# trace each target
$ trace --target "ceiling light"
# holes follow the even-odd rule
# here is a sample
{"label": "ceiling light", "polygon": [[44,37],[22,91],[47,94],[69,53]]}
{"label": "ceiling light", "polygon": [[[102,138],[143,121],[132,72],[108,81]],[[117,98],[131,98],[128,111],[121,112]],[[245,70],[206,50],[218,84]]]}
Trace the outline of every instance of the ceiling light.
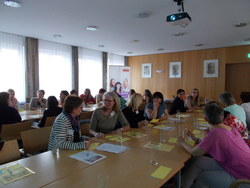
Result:
{"label": "ceiling light", "polygon": [[152,13],[148,11],[144,11],[146,12],[141,12],[137,14],[137,17],[140,18],[146,18],[152,15]]}
{"label": "ceiling light", "polygon": [[133,52],[126,52],[129,54],[133,54]]}
{"label": "ceiling light", "polygon": [[131,43],[135,43],[141,41],[139,40],[132,40]]}
{"label": "ceiling light", "polygon": [[174,36],[179,37],[184,35],[186,33],[182,32],[177,33],[173,34]]}
{"label": "ceiling light", "polygon": [[158,48],[160,49],[157,49],[157,51],[164,51],[166,49],[162,48]]}
{"label": "ceiling light", "polygon": [[54,34],[53,37],[56,38],[61,38],[63,36],[59,34]]}
{"label": "ceiling light", "polygon": [[98,28],[99,27],[93,26],[87,26],[85,29],[88,31],[96,31]]}
{"label": "ceiling light", "polygon": [[205,45],[203,44],[199,43],[201,44],[196,44],[193,46],[199,47]]}
{"label": "ceiling light", "polygon": [[5,0],[4,3],[6,6],[11,6],[9,7],[17,8],[21,7],[21,3],[15,0]]}
{"label": "ceiling light", "polygon": [[102,45],[98,45],[99,48],[104,48],[106,46]]}
{"label": "ceiling light", "polygon": [[247,25],[247,23],[241,22],[242,23],[238,23],[233,26],[237,27],[243,27]]}

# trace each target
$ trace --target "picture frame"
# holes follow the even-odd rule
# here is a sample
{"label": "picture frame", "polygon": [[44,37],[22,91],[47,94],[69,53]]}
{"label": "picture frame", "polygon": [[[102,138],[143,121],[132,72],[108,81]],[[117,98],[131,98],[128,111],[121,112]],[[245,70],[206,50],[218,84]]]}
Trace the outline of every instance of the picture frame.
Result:
{"label": "picture frame", "polygon": [[203,62],[204,68],[203,77],[206,78],[213,78],[218,77],[218,66],[219,62],[218,59],[214,59],[210,60],[204,60],[204,64]]}
{"label": "picture frame", "polygon": [[182,73],[181,66],[181,62],[170,62],[169,65],[169,78],[181,78],[181,71]]}
{"label": "picture frame", "polygon": [[142,64],[142,78],[151,78],[151,74],[152,70],[151,63],[145,63],[147,64]]}

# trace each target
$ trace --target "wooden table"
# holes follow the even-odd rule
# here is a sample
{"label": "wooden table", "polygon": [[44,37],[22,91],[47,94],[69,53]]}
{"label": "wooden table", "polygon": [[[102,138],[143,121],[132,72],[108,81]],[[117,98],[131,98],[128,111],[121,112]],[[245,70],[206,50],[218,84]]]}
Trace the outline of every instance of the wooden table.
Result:
{"label": "wooden table", "polygon": [[98,105],[96,104],[87,104],[89,105],[85,105],[82,110],[84,112],[94,111],[97,107],[98,109]]}
{"label": "wooden table", "polygon": [[43,115],[43,112],[39,110],[23,110],[25,111],[20,111],[19,113],[22,119],[22,121],[33,120],[41,119]]}
{"label": "wooden table", "polygon": [[[177,143],[170,143],[167,141],[169,137],[177,137],[182,132],[185,127],[192,129],[194,128],[193,124],[194,120],[192,120],[200,115],[194,114],[187,118],[182,118],[186,121],[180,123],[176,122],[167,122],[163,123],[176,128],[172,131],[165,131],[165,144],[174,145],[174,149],[170,152],[160,151],[143,147],[146,143],[154,141],[159,142],[162,135],[160,130],[153,128],[131,129],[132,130],[148,134],[147,136],[140,138],[132,138],[130,140],[123,142],[122,145],[127,146],[129,149],[121,153],[116,154],[94,150],[94,152],[103,154],[108,157],[92,165],[89,165],[71,158],[69,156],[75,152],[70,150],[60,150],[59,155],[53,154],[53,152],[46,152],[39,155],[17,161],[17,163],[29,168],[36,173],[35,174],[2,187],[10,188],[15,187],[25,187],[29,188],[44,187],[48,188],[51,187],[68,187],[72,188],[77,187],[105,187],[118,188],[127,187],[131,188],[144,187],[146,188],[159,187],[181,170],[185,163],[191,156]],[[154,178],[150,175],[161,165],[172,169],[168,175],[163,179]],[[98,142],[103,143],[121,144],[121,143],[109,141],[105,139],[97,140]],[[158,162],[158,164],[154,165],[150,162],[152,159]]]}

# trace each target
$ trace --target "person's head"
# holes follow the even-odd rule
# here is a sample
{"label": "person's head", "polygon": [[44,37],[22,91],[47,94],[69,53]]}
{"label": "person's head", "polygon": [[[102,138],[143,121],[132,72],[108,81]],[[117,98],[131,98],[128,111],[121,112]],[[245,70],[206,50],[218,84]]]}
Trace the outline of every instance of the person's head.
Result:
{"label": "person's head", "polygon": [[196,99],[194,100],[198,100],[199,94],[199,90],[196,88],[195,87],[192,91],[191,95]]}
{"label": "person's head", "polygon": [[250,102],[250,92],[244,91],[240,93],[240,97],[242,101],[242,103],[246,103]]}
{"label": "person's head", "polygon": [[109,92],[104,93],[103,97],[104,103],[104,107],[107,109],[112,110],[116,112],[118,112],[120,109],[120,100],[118,96],[115,92],[111,91]]}
{"label": "person's head", "polygon": [[152,97],[153,102],[159,102],[157,103],[162,104],[164,100],[163,94],[160,92],[155,92]]}
{"label": "person's head", "polygon": [[207,66],[207,73],[210,74],[214,74],[215,72],[215,64],[213,63],[208,63]]}
{"label": "person's head", "polygon": [[132,109],[137,110],[138,110],[139,107],[143,101],[143,99],[142,95],[138,93],[135,93],[132,95],[131,96],[126,104],[128,107],[132,107]]}
{"label": "person's head", "polygon": [[8,92],[10,96],[10,99],[13,99],[15,96],[15,91],[12,89],[8,89],[7,93]]}
{"label": "person's head", "polygon": [[110,87],[115,87],[115,79],[111,78],[110,83]]}
{"label": "person's head", "polygon": [[37,92],[37,96],[39,99],[43,99],[45,94],[45,91],[43,90],[38,90]]}
{"label": "person's head", "polygon": [[99,94],[103,95],[106,91],[104,88],[100,88],[102,89],[99,89]]}
{"label": "person's head", "polygon": [[126,88],[128,87],[128,79],[126,77],[123,82],[123,87]]}
{"label": "person's head", "polygon": [[60,93],[60,98],[61,102],[65,102],[64,101],[67,95],[68,96],[69,95],[68,91],[64,90],[63,89]]}
{"label": "person's head", "polygon": [[9,100],[10,96],[8,92],[0,92],[0,106],[8,106],[9,104]]}
{"label": "person's head", "polygon": [[71,114],[74,116],[79,116],[82,111],[82,109],[83,99],[77,96],[70,95],[66,97],[65,102],[63,107],[63,111]]}
{"label": "person's head", "polygon": [[116,82],[115,87],[115,91],[117,92],[121,92],[121,83],[120,82]]}
{"label": "person's head", "polygon": [[216,125],[222,123],[224,118],[224,112],[223,108],[215,103],[209,103],[205,105],[204,110],[205,119],[207,120],[209,124],[214,125]]}
{"label": "person's head", "polygon": [[70,94],[73,95],[78,96],[78,94],[76,90],[74,89],[70,91]]}
{"label": "person's head", "polygon": [[56,97],[54,96],[49,96],[47,100],[47,105],[48,109],[53,109],[57,107],[58,105],[58,101]]}
{"label": "person's head", "polygon": [[132,96],[135,92],[136,93],[134,89],[130,89],[130,94],[128,95]]}
{"label": "person's head", "polygon": [[182,89],[178,89],[177,91],[177,95],[179,98],[183,98],[185,95],[185,91]]}
{"label": "person's head", "polygon": [[219,95],[219,101],[225,106],[229,106],[234,104],[235,102],[235,100],[232,94],[233,93],[231,93],[227,91],[224,92]]}
{"label": "person's head", "polygon": [[84,92],[84,93],[86,96],[90,96],[91,94],[91,92],[89,88],[86,88]]}
{"label": "person's head", "polygon": [[150,90],[149,89],[145,89],[147,90],[144,90],[144,96],[149,97],[149,102],[152,102],[152,94]]}

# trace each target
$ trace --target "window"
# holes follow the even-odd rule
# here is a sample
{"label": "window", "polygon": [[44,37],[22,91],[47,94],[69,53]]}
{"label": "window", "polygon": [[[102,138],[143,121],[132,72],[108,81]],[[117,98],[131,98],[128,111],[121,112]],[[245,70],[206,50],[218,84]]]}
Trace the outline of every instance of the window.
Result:
{"label": "window", "polygon": [[69,93],[71,89],[72,91],[72,51],[71,46],[55,43],[47,41],[39,40],[39,85],[40,89],[44,89],[45,90],[46,98],[49,96],[53,95],[58,98],[61,90],[67,90]]}
{"label": "window", "polygon": [[25,94],[25,39],[24,37],[11,34],[3,33],[0,32],[0,78],[1,82],[0,87],[0,92],[5,91],[6,91],[11,88],[15,90],[15,95],[19,102],[25,102],[26,95]]}
{"label": "window", "polygon": [[86,49],[82,48],[78,48],[78,52],[79,60],[78,58],[79,66],[79,94],[82,94],[86,88],[90,88],[92,96],[94,96],[98,93],[100,88],[102,88],[103,73],[102,72],[102,52]]}

